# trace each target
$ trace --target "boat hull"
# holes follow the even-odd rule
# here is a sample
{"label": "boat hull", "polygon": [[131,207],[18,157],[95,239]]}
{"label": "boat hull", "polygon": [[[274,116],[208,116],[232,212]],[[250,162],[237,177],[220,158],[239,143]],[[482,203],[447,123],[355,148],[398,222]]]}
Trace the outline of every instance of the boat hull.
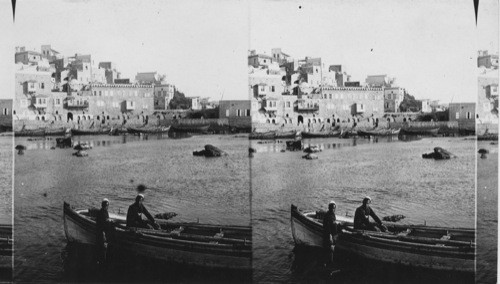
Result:
{"label": "boat hull", "polygon": [[[117,228],[112,243],[113,247],[130,253],[152,259],[189,265],[213,268],[246,270],[251,269],[251,250],[248,245],[244,248],[234,245],[224,245],[211,243],[207,243],[148,235]],[[82,217],[75,211],[69,208],[65,204],[64,213],[64,229],[68,242],[72,242],[91,245],[95,245],[96,241],[96,229],[94,220]]]}
{"label": "boat hull", "polygon": [[357,133],[358,136],[363,136],[367,137],[372,136],[395,136],[399,135],[400,131],[400,129],[393,130],[389,129],[390,130],[371,131],[366,131],[358,130]]}
{"label": "boat hull", "polygon": [[428,129],[408,128],[406,129],[401,129],[401,134],[410,135],[430,136],[436,136],[438,135],[439,127],[436,128]]}
{"label": "boat hull", "polygon": [[334,131],[332,132],[301,132],[302,138],[324,138],[339,137],[341,133],[340,131]]}
{"label": "boat hull", "polygon": [[111,129],[107,129],[91,130],[73,129],[71,130],[72,134],[77,136],[80,135],[80,136],[85,135],[106,135],[110,133]]}
{"label": "boat hull", "polygon": [[[451,271],[473,273],[475,265],[475,243],[467,240],[473,240],[475,235],[474,229],[431,227],[430,226],[386,224],[390,231],[398,232],[408,229],[416,235],[409,237],[405,235],[356,230],[352,230],[352,219],[338,215],[337,222],[347,225],[337,237],[335,249],[345,254],[369,260],[385,263],[443,271]],[[314,247],[321,247],[323,229],[320,222],[311,218],[313,212],[301,212],[292,204],[291,213],[292,234],[296,245],[304,245]],[[439,238],[444,235],[454,236],[454,240],[444,240]]]}
{"label": "boat hull", "polygon": [[473,273],[475,263],[473,253],[463,253],[439,248],[433,245],[423,245],[413,246],[403,242],[391,241],[367,237],[362,235],[357,235],[343,233],[338,236],[336,249],[344,253],[372,261],[377,261],[389,264],[394,264],[433,270],[446,271],[457,271],[469,273]]}

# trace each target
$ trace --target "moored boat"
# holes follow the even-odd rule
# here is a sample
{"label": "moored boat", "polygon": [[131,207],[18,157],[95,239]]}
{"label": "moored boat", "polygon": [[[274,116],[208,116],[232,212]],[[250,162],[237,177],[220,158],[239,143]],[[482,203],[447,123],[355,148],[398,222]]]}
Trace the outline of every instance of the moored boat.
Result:
{"label": "moored boat", "polygon": [[408,128],[402,128],[400,133],[403,134],[408,135],[412,135],[431,136],[437,136],[440,127],[430,128],[414,128],[410,127]]}
{"label": "moored boat", "polygon": [[362,130],[358,130],[357,133],[358,136],[395,136],[399,135],[401,129],[397,128],[399,129],[388,129]]}
{"label": "moored boat", "polygon": [[37,129],[29,130],[23,129],[19,131],[14,131],[14,136],[19,137],[33,137],[37,136],[37,137],[46,135],[45,134],[45,130],[43,129]]}
{"label": "moored boat", "polygon": [[64,136],[68,131],[69,130],[63,127],[62,128],[52,129],[44,129],[45,133],[43,134],[46,136]]}
{"label": "moored boat", "polygon": [[[474,272],[475,252],[475,230],[468,228],[451,228],[420,225],[405,225],[386,222],[387,232],[381,232],[361,230],[354,230],[351,222],[344,222],[336,243],[336,250],[361,258],[387,263],[443,271],[454,271],[470,273]],[[310,246],[322,246],[322,227],[320,221],[314,219],[315,212],[301,212],[292,204],[292,232],[296,244],[302,244]]]}
{"label": "moored boat", "polygon": [[[110,213],[110,217],[114,222],[113,230],[110,236],[113,246],[136,255],[140,255],[152,259],[212,268],[247,270],[251,268],[252,246],[250,226],[237,226],[213,225],[194,223],[179,223],[167,221],[156,221],[162,226],[160,230],[129,228],[124,227],[126,216]],[[94,245],[96,241],[96,231],[95,214],[92,213],[98,209],[73,209],[68,203],[64,203],[64,229],[68,242],[73,242]]]}
{"label": "moored boat", "polygon": [[275,139],[275,131],[269,131],[267,132],[253,132],[249,134],[249,139],[254,140],[262,140],[271,139]]}
{"label": "moored boat", "polygon": [[203,134],[207,133],[210,126],[209,124],[198,125],[180,124],[174,124],[170,126],[170,131],[177,132],[197,133],[203,133]]}
{"label": "moored boat", "polygon": [[337,131],[339,130],[335,131],[332,131],[328,132],[322,131],[324,132],[301,132],[302,139],[303,138],[323,138],[338,137],[341,135],[341,131]]}
{"label": "moored boat", "polygon": [[75,135],[106,135],[110,133],[112,129],[108,128],[97,128],[95,129],[71,129],[72,134]]}
{"label": "moored boat", "polygon": [[127,129],[128,133],[135,134],[159,134],[168,133],[170,127],[164,127],[146,128],[142,127],[140,128],[128,127]]}

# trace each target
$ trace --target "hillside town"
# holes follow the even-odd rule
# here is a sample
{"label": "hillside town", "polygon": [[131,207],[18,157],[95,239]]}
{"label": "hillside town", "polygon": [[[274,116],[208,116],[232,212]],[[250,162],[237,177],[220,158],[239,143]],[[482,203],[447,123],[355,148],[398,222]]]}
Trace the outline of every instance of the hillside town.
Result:
{"label": "hillside town", "polygon": [[[252,101],[252,125],[270,129],[274,125],[285,127],[293,126],[295,128],[302,126],[313,129],[316,125],[324,128],[325,123],[333,127],[338,125],[368,127],[378,126],[379,123],[408,122],[417,120],[438,121],[458,121],[459,127],[473,130],[476,119],[482,118],[482,122],[498,123],[498,82],[492,81],[486,86],[482,96],[486,100],[481,100],[481,108],[476,111],[476,104],[458,102],[444,103],[431,99],[416,99],[408,93],[404,87],[398,84],[396,79],[385,74],[367,76],[364,82],[353,80],[342,65],[327,65],[321,58],[309,57],[295,59],[278,48],[273,48],[270,55],[249,51],[248,57],[249,75],[249,95]],[[479,51],[478,67],[498,70],[498,55],[489,55],[484,51]]]}
{"label": "hillside town", "polygon": [[342,64],[328,65],[320,58],[310,57],[295,59],[278,48],[271,49],[271,55],[248,51],[248,100],[226,100],[214,101],[207,97],[185,97],[186,105],[178,103],[174,84],[166,81],[166,76],[155,72],[140,72],[132,79],[122,77],[115,62],[94,62],[92,55],[75,54],[71,56],[63,56],[49,45],[41,45],[41,52],[27,50],[23,47],[17,47],[15,55],[15,100],[2,100],[0,118],[2,131],[12,131],[9,121],[14,121],[14,128],[37,128],[51,126],[78,128],[120,125],[159,125],[161,121],[170,121],[174,119],[207,118],[234,130],[274,130],[287,128],[301,131],[329,127],[355,127],[366,128],[381,127],[414,121],[447,121],[456,123],[459,128],[473,131],[477,122],[479,133],[498,130],[498,55],[479,50],[477,60],[479,71],[478,104],[457,102],[444,103],[431,99],[416,99],[397,83],[396,78],[384,74],[367,76],[364,81],[354,80]]}

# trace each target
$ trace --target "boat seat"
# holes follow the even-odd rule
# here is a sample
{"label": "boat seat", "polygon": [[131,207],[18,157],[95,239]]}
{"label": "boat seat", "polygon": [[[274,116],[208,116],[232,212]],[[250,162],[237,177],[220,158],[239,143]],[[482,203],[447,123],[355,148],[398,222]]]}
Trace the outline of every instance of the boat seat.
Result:
{"label": "boat seat", "polygon": [[396,235],[398,236],[408,236],[412,231],[413,230],[409,228],[405,231],[401,232]]}

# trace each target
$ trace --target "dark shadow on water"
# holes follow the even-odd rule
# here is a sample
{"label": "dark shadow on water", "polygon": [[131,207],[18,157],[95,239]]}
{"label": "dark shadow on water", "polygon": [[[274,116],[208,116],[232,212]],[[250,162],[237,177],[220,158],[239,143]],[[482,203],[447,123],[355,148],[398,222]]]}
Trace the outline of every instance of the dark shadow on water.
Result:
{"label": "dark shadow on water", "polygon": [[96,261],[94,246],[77,244],[68,244],[63,250],[62,254],[63,264],[63,275],[62,282],[96,282],[100,283],[104,282],[135,283],[157,282],[194,283],[251,283],[252,275],[251,271],[239,271],[203,268],[172,263],[157,261],[116,250],[110,245],[108,252],[108,259],[106,265],[98,265]]}
{"label": "dark shadow on water", "polygon": [[323,249],[297,246],[293,250],[292,277],[299,282],[328,283],[334,282],[337,283],[386,283],[390,284],[409,283],[424,283],[428,284],[435,283],[474,283],[474,275],[456,272],[442,272],[425,269],[415,268],[397,265],[386,264],[374,261],[370,261],[350,256],[337,249],[334,253],[333,258],[333,263],[327,266],[324,265],[325,256],[322,250]]}

